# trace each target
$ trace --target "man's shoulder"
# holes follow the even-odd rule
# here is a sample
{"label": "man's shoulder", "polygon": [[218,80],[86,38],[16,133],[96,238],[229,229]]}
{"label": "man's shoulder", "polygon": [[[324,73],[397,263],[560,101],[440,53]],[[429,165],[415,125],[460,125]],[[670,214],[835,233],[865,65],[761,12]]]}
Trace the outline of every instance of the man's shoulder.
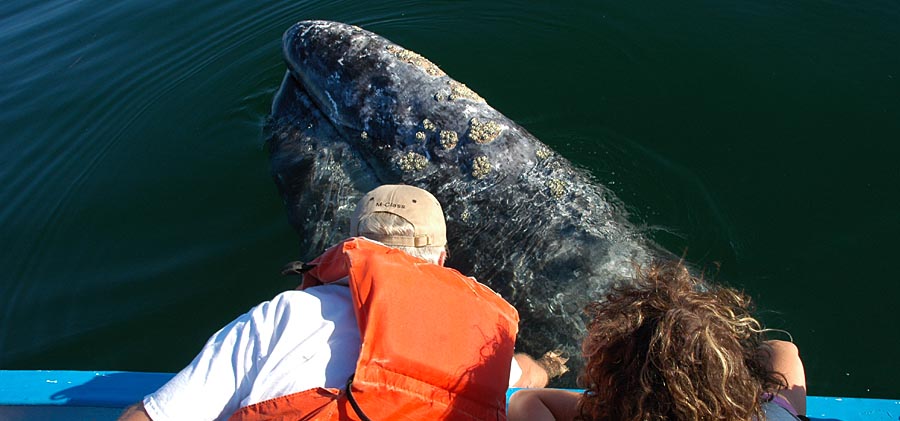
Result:
{"label": "man's shoulder", "polygon": [[248,313],[251,318],[265,324],[272,323],[279,325],[297,320],[311,321],[320,319],[335,320],[346,317],[346,314],[353,314],[352,299],[349,289],[345,286],[331,285],[324,285],[301,290],[291,290],[280,293],[268,301],[262,303]]}
{"label": "man's shoulder", "polygon": [[307,288],[303,290],[291,290],[285,291],[275,296],[270,303],[278,307],[289,307],[300,306],[307,307],[313,304],[317,304],[344,302],[349,302],[351,298],[351,294],[349,288],[344,285],[331,284]]}
{"label": "man's shoulder", "polygon": [[346,284],[334,283],[332,284],[320,285],[299,290],[288,290],[280,293],[271,300],[276,302],[277,300],[291,302],[297,301],[330,299],[336,297],[350,297],[350,291]]}

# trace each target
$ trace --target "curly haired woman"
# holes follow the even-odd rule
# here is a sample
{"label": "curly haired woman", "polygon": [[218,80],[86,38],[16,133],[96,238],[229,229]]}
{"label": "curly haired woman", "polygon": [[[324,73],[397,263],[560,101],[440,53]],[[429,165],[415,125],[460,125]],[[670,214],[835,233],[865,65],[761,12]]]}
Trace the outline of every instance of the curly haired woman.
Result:
{"label": "curly haired woman", "polygon": [[509,420],[791,420],[803,419],[806,411],[806,390],[804,370],[796,346],[787,341],[764,341],[764,330],[756,319],[751,316],[752,305],[749,297],[734,289],[709,284],[692,276],[681,262],[667,262],[643,270],[635,283],[617,286],[603,301],[590,304],[586,310],[592,319],[582,348],[587,365],[578,380],[585,389],[584,393],[550,389],[521,390],[511,396],[508,411]]}

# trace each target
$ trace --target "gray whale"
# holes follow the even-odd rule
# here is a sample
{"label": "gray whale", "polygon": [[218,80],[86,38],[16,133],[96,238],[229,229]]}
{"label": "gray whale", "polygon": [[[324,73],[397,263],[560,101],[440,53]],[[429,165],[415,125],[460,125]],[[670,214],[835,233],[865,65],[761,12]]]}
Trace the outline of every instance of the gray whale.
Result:
{"label": "gray whale", "polygon": [[[487,104],[483,98],[421,56],[359,27],[328,21],[300,21],[285,32],[282,46],[288,70],[275,98],[266,131],[273,176],[287,208],[288,219],[300,236],[300,260],[310,259],[348,235],[349,218],[357,201],[368,190],[383,183],[404,183],[425,188],[439,198],[447,217],[450,254],[448,265],[490,286],[518,309],[521,319],[517,349],[538,356],[549,350],[561,350],[572,358],[568,366],[579,369],[580,342],[585,328],[582,309],[589,300],[601,299],[607,287],[617,282],[627,282],[634,274],[634,265],[647,263],[658,250],[628,219],[623,207],[612,193],[583,170],[577,168],[523,128]],[[551,384],[559,386],[574,386],[572,372]]]}

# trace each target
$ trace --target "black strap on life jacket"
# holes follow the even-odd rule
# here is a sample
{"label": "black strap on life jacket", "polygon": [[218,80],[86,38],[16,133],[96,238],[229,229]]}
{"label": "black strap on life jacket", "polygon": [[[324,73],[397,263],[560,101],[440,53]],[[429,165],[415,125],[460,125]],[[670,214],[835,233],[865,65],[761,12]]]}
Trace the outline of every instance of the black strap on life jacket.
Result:
{"label": "black strap on life jacket", "polygon": [[352,408],[361,421],[371,421],[371,419],[366,416],[364,412],[363,412],[354,398],[351,391],[352,387],[352,382],[354,377],[352,374],[348,379],[346,386],[346,392],[348,400]]}
{"label": "black strap on life jacket", "polygon": [[301,275],[308,271],[316,266],[310,265],[303,262],[297,261],[287,263],[281,270],[281,275],[286,276]]}

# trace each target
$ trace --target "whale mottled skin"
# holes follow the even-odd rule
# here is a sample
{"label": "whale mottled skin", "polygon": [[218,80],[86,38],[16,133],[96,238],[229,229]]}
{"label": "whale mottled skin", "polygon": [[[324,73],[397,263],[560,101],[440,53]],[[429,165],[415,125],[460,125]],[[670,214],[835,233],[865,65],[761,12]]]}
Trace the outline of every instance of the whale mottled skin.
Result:
{"label": "whale mottled skin", "polygon": [[[357,200],[368,190],[386,182],[416,185],[433,193],[440,201],[447,217],[450,258],[447,265],[473,276],[494,289],[518,309],[522,321],[516,349],[538,356],[549,350],[561,350],[574,359],[568,364],[577,370],[584,325],[582,310],[587,301],[599,299],[609,286],[632,278],[635,266],[652,260],[656,248],[630,223],[615,196],[583,170],[575,167],[523,128],[487,104],[484,99],[421,56],[359,27],[329,21],[302,21],[287,30],[282,41],[288,70],[274,103],[267,131],[274,177],[287,207],[289,220],[301,237],[300,259],[310,259],[348,234],[350,216]],[[571,374],[553,384],[564,386],[575,385]]]}

